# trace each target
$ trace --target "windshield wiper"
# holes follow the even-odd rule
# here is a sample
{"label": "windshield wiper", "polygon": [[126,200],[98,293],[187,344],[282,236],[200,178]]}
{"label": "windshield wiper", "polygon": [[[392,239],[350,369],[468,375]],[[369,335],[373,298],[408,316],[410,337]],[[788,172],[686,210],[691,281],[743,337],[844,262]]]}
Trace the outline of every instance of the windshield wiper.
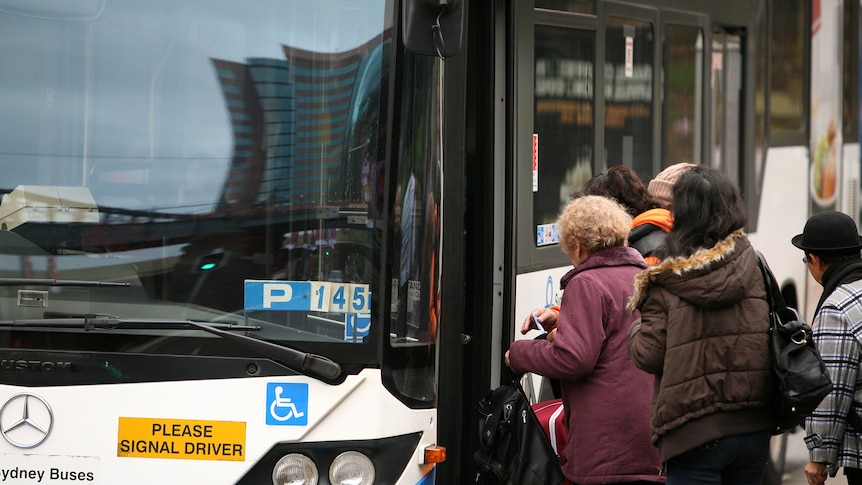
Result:
{"label": "windshield wiper", "polygon": [[132,285],[127,282],[109,282],[85,280],[41,279],[43,278],[0,278],[0,286],[26,286],[30,285],[43,286],[65,286],[88,287],[129,287]]}
{"label": "windshield wiper", "polygon": [[200,328],[193,324],[198,323],[222,330],[247,331],[261,330],[259,326],[240,325],[235,323],[215,322],[197,322],[190,320],[143,319],[131,319],[102,314],[73,314],[46,312],[42,319],[32,319],[0,320],[0,326],[56,328],[82,328],[86,330],[106,329],[108,330],[120,328],[127,329],[164,329],[173,330],[193,328]]}
{"label": "windshield wiper", "polygon": [[85,315],[81,317],[36,319],[0,320],[0,327],[51,328],[81,328],[85,330],[106,329],[173,329],[194,328],[218,336],[239,346],[259,353],[298,372],[315,377],[330,383],[336,383],[343,374],[340,364],[323,356],[309,353],[240,334],[233,333],[230,331],[249,331],[260,330],[260,326],[249,326],[230,323],[195,321],[189,320],[120,318],[101,315]]}

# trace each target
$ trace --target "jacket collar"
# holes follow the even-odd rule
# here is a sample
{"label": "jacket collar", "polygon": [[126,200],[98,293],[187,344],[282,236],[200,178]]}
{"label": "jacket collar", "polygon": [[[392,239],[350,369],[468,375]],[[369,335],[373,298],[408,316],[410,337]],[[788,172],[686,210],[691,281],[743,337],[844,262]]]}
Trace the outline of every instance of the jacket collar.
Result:
{"label": "jacket collar", "polygon": [[687,272],[707,268],[715,262],[723,259],[735,251],[738,240],[745,237],[743,229],[738,229],[712,247],[700,249],[688,257],[674,257],[665,259],[656,265],[651,266],[635,275],[634,282],[634,292],[627,305],[627,310],[632,313],[637,309],[646,297],[647,290],[660,274],[667,272],[671,272],[677,275],[681,275]]}
{"label": "jacket collar", "polygon": [[613,246],[615,247],[606,248],[590,255],[561,278],[560,286],[563,290],[567,283],[577,274],[587,270],[604,267],[632,265],[642,269],[648,267],[643,258],[635,249],[625,246]]}

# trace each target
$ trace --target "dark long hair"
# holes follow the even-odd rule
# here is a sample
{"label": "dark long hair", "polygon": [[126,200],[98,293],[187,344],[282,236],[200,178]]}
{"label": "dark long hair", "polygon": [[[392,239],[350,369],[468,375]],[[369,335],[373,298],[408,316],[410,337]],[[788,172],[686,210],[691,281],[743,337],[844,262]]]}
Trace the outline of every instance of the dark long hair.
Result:
{"label": "dark long hair", "polygon": [[646,185],[638,175],[631,169],[625,166],[615,166],[595,175],[587,181],[582,189],[571,194],[572,199],[587,195],[598,195],[613,199],[624,206],[629,215],[633,217],[649,209],[657,208],[659,206],[650,197]]}
{"label": "dark long hair", "polygon": [[674,217],[673,227],[666,240],[664,247],[660,249],[661,257],[688,256],[702,248],[710,248],[736,230],[744,227],[748,221],[747,208],[735,183],[726,175],[717,169],[700,165],[684,173],[674,185],[670,210]]}

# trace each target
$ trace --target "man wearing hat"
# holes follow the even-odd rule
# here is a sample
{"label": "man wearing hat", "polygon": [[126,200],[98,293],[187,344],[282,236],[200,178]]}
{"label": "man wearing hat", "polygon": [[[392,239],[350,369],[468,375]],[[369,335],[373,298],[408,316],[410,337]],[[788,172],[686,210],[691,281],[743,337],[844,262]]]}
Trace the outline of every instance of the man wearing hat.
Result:
{"label": "man wearing hat", "polygon": [[852,218],[842,212],[826,211],[811,216],[805,225],[803,233],[792,238],[792,244],[805,252],[803,260],[812,276],[824,289],[815,311],[812,327],[815,341],[832,379],[834,388],[805,423],[806,435],[804,439],[809,451],[809,461],[804,468],[809,485],[824,484],[827,476],[835,476],[839,468],[843,468],[849,485],[862,485],[862,420],[859,413],[862,409],[862,401],[853,398],[858,394],[862,399],[862,387],[856,383],[862,381],[862,290],[862,239]]}

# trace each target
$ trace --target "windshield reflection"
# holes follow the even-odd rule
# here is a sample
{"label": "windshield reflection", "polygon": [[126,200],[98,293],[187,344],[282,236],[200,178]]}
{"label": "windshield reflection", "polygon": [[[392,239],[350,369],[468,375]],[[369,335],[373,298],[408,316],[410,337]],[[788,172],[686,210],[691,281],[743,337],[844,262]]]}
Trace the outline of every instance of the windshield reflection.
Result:
{"label": "windshield reflection", "polygon": [[[0,277],[70,279],[129,283],[129,288],[0,287],[0,320],[89,314],[176,319],[251,321],[264,324],[263,336],[275,339],[359,343],[367,341],[376,264],[374,228],[382,206],[382,151],[385,108],[381,106],[389,45],[384,0],[270,1],[247,2],[200,0],[138,2],[121,0],[69,2],[47,0],[32,4],[0,1],[0,60],[17,68],[0,70],[0,147],[2,201],[0,205]],[[249,281],[310,283],[321,299],[304,308],[248,305]]]}

